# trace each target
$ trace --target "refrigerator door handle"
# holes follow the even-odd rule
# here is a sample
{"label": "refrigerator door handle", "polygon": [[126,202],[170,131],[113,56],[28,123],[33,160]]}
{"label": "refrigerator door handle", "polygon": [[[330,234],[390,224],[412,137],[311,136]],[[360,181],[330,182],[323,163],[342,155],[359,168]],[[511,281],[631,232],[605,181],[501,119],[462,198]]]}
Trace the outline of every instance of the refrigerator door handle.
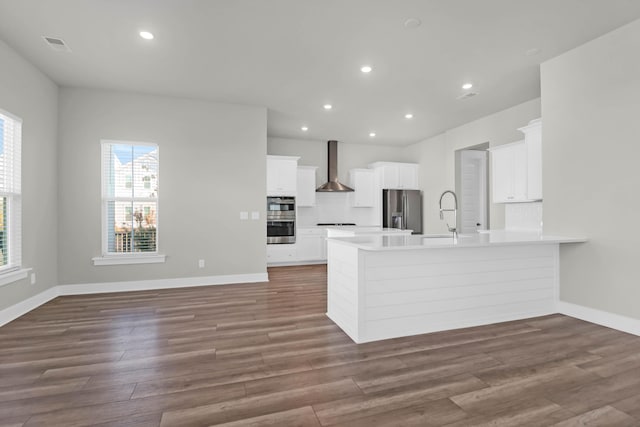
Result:
{"label": "refrigerator door handle", "polygon": [[403,213],[402,214],[402,225],[401,229],[403,229],[403,230],[407,228],[407,206],[408,208],[406,193],[403,193],[402,200],[403,205],[402,208]]}

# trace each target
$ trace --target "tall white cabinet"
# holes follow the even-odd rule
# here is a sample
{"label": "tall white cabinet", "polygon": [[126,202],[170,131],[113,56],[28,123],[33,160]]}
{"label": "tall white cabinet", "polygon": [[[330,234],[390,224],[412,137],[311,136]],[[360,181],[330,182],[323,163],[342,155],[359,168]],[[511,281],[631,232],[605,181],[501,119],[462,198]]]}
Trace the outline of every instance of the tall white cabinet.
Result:
{"label": "tall white cabinet", "polygon": [[542,162],[541,119],[531,120],[528,125],[519,129],[526,135],[524,140],[491,148],[493,203],[511,203],[537,201],[542,200]]}
{"label": "tall white cabinet", "polygon": [[542,189],[542,123],[541,119],[536,119],[531,121],[528,125],[519,129],[525,136],[525,142],[527,153],[527,192],[528,198],[535,200],[540,200],[543,198]]}
{"label": "tall white cabinet", "polygon": [[297,166],[297,192],[296,203],[298,207],[314,207],[316,204],[316,172],[318,168],[314,166]]}
{"label": "tall white cabinet", "polygon": [[375,172],[371,169],[353,169],[349,171],[349,185],[355,190],[350,195],[351,206],[356,207],[375,207],[375,201],[376,188],[375,183]]}

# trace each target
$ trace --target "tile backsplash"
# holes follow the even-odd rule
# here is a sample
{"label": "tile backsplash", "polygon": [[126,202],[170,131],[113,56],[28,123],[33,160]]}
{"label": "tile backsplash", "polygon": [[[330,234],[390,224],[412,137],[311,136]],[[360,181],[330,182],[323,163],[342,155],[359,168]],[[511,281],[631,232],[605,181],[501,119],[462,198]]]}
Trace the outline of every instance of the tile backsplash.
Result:
{"label": "tile backsplash", "polygon": [[529,203],[515,203],[505,204],[505,229],[517,231],[525,231],[542,232],[543,227],[542,220],[542,202],[533,202]]}

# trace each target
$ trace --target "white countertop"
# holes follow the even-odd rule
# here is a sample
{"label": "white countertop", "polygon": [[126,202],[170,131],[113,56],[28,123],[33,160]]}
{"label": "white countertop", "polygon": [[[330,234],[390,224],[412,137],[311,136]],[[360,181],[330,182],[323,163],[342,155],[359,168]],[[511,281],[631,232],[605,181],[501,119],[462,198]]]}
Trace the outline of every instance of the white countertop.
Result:
{"label": "white countertop", "polygon": [[551,244],[562,243],[575,243],[586,242],[587,238],[579,237],[572,237],[554,236],[528,232],[518,232],[502,230],[494,230],[475,234],[461,235],[454,240],[451,235],[360,235],[353,237],[339,237],[327,239],[331,242],[352,246],[365,250],[379,251],[392,250],[455,248],[464,248],[511,245]]}
{"label": "white countertop", "polygon": [[325,226],[328,230],[351,233],[356,235],[371,234],[410,234],[412,230],[404,230],[393,228],[388,228],[376,226]]}

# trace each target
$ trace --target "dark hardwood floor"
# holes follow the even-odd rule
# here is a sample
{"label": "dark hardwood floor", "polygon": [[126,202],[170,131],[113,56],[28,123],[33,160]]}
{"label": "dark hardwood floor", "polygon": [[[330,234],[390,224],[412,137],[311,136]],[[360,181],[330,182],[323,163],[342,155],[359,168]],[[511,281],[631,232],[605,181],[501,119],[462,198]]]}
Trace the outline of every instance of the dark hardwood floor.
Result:
{"label": "dark hardwood floor", "polygon": [[63,297],[55,299],[0,329],[0,426],[174,426],[222,424],[226,426],[491,426],[640,426],[640,338],[560,315],[357,345],[326,317],[326,266],[270,268],[270,283]]}

